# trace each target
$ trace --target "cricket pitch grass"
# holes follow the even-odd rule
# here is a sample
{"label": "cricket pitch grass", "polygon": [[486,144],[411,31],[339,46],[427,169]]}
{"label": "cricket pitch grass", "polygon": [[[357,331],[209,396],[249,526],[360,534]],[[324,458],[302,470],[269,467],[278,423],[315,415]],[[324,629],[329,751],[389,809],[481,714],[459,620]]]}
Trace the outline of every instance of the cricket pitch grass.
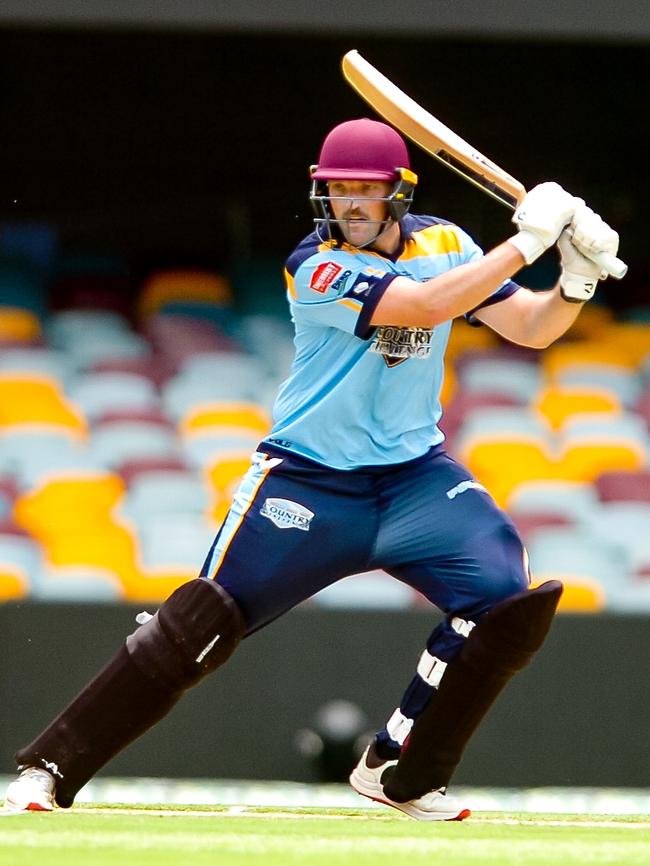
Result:
{"label": "cricket pitch grass", "polygon": [[604,864],[650,866],[650,815],[596,815],[478,812],[465,822],[419,823],[392,811],[342,808],[264,809],[245,807],[91,806],[52,813],[4,814],[0,823],[0,866],[182,866],[257,866],[291,866],[403,866],[421,866],[444,862],[445,866],[475,866],[482,863],[503,866],[581,866]]}

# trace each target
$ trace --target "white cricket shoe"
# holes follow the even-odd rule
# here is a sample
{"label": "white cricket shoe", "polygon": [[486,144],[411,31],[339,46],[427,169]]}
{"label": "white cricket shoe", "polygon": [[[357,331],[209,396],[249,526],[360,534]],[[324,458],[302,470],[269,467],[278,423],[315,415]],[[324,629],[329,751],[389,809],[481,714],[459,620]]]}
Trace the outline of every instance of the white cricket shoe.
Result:
{"label": "white cricket shoe", "polygon": [[25,768],[9,786],[6,793],[3,810],[13,812],[50,811],[54,810],[54,800],[55,780],[52,774],[45,770],[33,766]]}
{"label": "white cricket shoe", "polygon": [[384,792],[381,779],[386,769],[397,764],[397,760],[388,760],[373,768],[368,765],[368,756],[371,746],[369,746],[352,772],[349,779],[351,785],[358,793],[375,801],[395,808],[420,821],[460,821],[470,816],[471,812],[469,808],[463,806],[458,800],[448,796],[444,788],[431,791],[418,798],[404,802],[391,801]]}

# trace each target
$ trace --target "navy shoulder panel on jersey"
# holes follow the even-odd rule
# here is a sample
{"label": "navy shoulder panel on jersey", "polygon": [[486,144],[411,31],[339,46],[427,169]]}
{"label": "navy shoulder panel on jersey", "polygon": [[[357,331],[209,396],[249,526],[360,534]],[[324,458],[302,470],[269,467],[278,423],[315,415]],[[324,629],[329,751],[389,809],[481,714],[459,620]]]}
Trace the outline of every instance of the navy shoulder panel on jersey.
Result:
{"label": "navy shoulder panel on jersey", "polygon": [[402,236],[407,236],[413,233],[427,228],[433,225],[454,225],[450,221],[437,217],[429,215],[407,214],[401,221]]}
{"label": "navy shoulder panel on jersey", "polygon": [[293,277],[303,262],[318,252],[322,242],[317,233],[314,231],[303,239],[289,256],[286,262],[286,269]]}

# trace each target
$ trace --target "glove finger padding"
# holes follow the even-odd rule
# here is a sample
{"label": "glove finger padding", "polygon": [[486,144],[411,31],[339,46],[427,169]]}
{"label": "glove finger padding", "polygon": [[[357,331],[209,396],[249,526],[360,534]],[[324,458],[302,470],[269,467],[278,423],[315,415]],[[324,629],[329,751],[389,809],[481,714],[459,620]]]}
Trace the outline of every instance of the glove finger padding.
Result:
{"label": "glove finger padding", "polygon": [[619,240],[618,233],[614,230],[597,214],[589,207],[585,205],[576,209],[571,225],[572,231],[572,242],[586,257],[604,251],[614,255],[618,252]]}
{"label": "glove finger padding", "polygon": [[583,201],[572,196],[556,183],[548,182],[537,186],[527,194],[515,211],[512,221],[518,226],[519,234],[509,240],[522,254],[527,264],[533,262],[547,249],[555,243],[562,230],[571,222],[577,207],[584,205]]}
{"label": "glove finger padding", "polygon": [[557,245],[560,251],[562,268],[560,278],[560,289],[562,296],[566,301],[574,303],[584,303],[592,298],[595,292],[598,280],[604,278],[600,266],[584,256],[572,241],[570,228],[561,234],[558,240]]}

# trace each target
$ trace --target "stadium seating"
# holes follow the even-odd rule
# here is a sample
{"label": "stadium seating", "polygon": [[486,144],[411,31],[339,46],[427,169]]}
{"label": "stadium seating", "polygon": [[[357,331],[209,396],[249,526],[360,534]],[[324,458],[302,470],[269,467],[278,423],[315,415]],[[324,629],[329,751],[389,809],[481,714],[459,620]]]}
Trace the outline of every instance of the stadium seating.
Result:
{"label": "stadium seating", "polygon": [[115,470],[126,461],[142,458],[158,457],[162,458],[173,457],[179,454],[179,444],[174,431],[156,423],[141,421],[122,421],[99,426],[93,434],[89,447],[90,452],[100,465],[106,468]]}
{"label": "stadium seating", "polygon": [[87,373],[78,377],[69,389],[70,398],[81,410],[86,418],[93,421],[105,412],[130,409],[155,409],[160,405],[160,398],[156,387],[148,378],[132,373],[102,372],[100,373]]}
{"label": "stadium seating", "polygon": [[[198,571],[251,457],[271,425],[270,410],[279,383],[288,374],[294,351],[291,323],[267,311],[235,314],[229,280],[201,270],[157,271],[144,281],[136,304],[105,298],[110,279],[126,279],[122,264],[107,262],[83,288],[89,262],[69,260],[55,285],[66,308],[47,310],[44,277],[54,250],[35,232],[32,239],[6,236],[41,262],[36,272],[5,267],[6,288],[0,298],[0,601],[30,597],[43,600],[158,601]],[[511,516],[528,548],[535,581],[558,575],[566,582],[561,611],[583,612],[650,610],[650,552],[646,543],[650,504],[650,321],[614,319],[610,311],[589,304],[567,336],[543,352],[510,346],[488,329],[455,322],[449,344],[442,425],[450,452],[460,458]],[[319,605],[403,607],[419,603],[417,594],[379,571],[338,582],[313,601]]]}

